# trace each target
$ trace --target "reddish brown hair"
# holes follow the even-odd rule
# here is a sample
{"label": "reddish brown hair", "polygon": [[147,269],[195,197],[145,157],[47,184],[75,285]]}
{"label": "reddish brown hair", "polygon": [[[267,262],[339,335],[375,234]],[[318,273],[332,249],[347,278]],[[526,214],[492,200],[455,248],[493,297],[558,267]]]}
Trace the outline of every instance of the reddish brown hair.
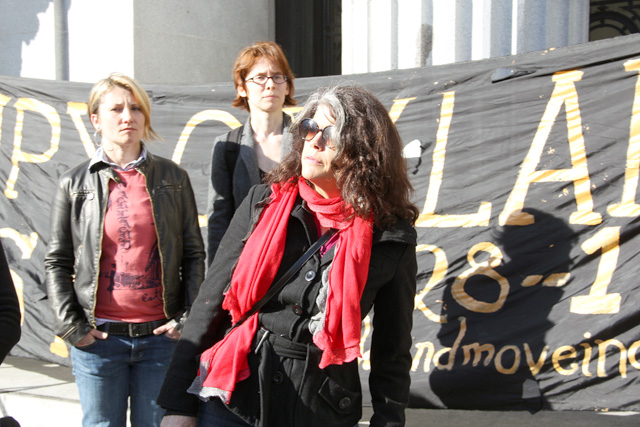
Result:
{"label": "reddish brown hair", "polygon": [[[281,73],[287,76],[287,84],[289,88],[289,93],[285,96],[284,106],[295,106],[298,102],[293,98],[294,94],[294,76],[287,59],[281,47],[275,42],[268,41],[256,43],[243,49],[237,57],[233,67],[233,77],[236,88],[240,86],[245,87],[245,79],[250,71],[260,59],[266,58],[280,69]],[[237,96],[233,101],[231,106],[250,111],[248,100],[244,97]]]}

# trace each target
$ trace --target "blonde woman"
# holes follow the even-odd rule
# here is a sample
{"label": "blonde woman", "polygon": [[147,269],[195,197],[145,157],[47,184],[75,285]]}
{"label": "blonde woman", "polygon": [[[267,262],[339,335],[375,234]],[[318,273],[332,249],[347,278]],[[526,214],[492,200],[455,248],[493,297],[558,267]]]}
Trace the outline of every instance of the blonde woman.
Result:
{"label": "blonde woman", "polygon": [[95,156],[61,175],[51,214],[51,232],[45,262],[48,296],[55,315],[54,332],[72,346],[71,358],[81,401],[84,426],[125,426],[129,398],[132,426],[158,426],[164,413],[156,403],[156,398],[181,330],[204,274],[204,247],[198,223],[195,199],[187,172],[171,161],[151,154],[145,142],[158,137],[151,126],[149,97],[137,82],[122,74],[113,74],[94,85],[90,93],[88,109],[91,121],[101,142]]}

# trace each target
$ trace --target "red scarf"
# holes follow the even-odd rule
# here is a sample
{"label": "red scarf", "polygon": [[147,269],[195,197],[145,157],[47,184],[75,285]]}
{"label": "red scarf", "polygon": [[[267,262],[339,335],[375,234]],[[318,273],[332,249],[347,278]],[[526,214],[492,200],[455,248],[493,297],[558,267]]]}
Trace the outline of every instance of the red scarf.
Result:
{"label": "red scarf", "polygon": [[[331,266],[324,327],[313,336],[314,343],[324,352],[318,367],[349,362],[360,356],[360,340],[361,322],[360,301],[367,279],[372,244],[373,222],[353,216],[353,209],[339,198],[325,199],[309,186],[304,179],[300,179],[297,185],[292,181],[283,185],[273,184],[271,199],[244,248],[232,276],[232,282],[223,302],[223,308],[229,311],[234,323],[259,300],[263,297],[273,282],[283,257],[289,217],[299,192],[322,226],[339,229],[334,259]],[[228,334],[220,341],[201,355],[200,370],[189,391],[206,399],[217,395],[228,403],[236,383],[247,378],[250,374],[247,358],[258,324],[257,313]]]}

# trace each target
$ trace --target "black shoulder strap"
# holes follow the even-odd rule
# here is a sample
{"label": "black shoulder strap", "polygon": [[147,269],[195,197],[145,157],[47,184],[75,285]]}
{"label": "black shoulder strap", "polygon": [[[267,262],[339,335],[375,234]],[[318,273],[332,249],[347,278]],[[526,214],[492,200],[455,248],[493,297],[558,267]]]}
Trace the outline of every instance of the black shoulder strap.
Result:
{"label": "black shoulder strap", "polygon": [[229,136],[225,142],[225,162],[230,176],[233,176],[235,165],[237,161],[238,155],[238,149],[240,145],[241,141],[243,126],[240,126],[230,131]]}
{"label": "black shoulder strap", "polygon": [[253,315],[269,301],[279,290],[283,288],[290,279],[314,253],[318,251],[338,230],[330,229],[322,235],[285,273],[276,283],[272,285],[262,298],[236,322],[228,332],[236,328]]}

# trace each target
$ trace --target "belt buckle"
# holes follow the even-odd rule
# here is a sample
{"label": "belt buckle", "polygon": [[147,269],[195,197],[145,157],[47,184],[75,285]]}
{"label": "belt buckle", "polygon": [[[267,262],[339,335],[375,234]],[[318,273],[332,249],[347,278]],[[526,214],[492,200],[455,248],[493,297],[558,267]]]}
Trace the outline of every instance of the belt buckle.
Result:
{"label": "belt buckle", "polygon": [[141,324],[129,323],[128,326],[129,332],[129,336],[132,337],[140,337],[145,335],[145,331],[143,331],[141,327],[142,326]]}

